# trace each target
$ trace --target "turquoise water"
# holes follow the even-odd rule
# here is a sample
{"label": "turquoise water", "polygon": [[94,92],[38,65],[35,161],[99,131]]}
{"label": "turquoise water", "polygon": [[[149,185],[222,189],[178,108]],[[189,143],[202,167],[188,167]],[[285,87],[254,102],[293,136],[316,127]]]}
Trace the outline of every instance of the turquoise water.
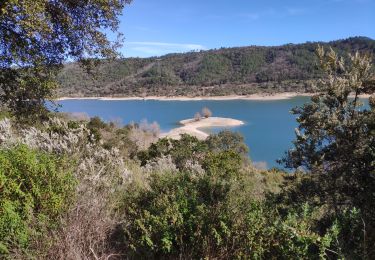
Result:
{"label": "turquoise water", "polygon": [[[150,122],[156,121],[160,126],[162,131],[167,131],[178,126],[178,122],[183,119],[191,118],[204,107],[208,107],[213,112],[213,116],[234,118],[246,122],[243,126],[230,128],[231,130],[240,132],[245,138],[245,141],[250,149],[250,157],[255,162],[259,162],[266,163],[268,167],[283,167],[276,163],[276,160],[282,157],[285,151],[292,146],[292,141],[294,138],[294,130],[297,125],[295,118],[290,112],[293,107],[300,106],[309,101],[309,97],[295,97],[295,98],[284,100],[262,101],[238,100],[215,101],[211,100],[193,101],[163,101],[149,100],[113,101],[91,100],[66,100],[58,102],[62,105],[59,111],[66,112],[84,112],[91,116],[99,116],[106,121],[113,120],[117,121],[121,120],[122,124],[127,124],[131,122],[139,122],[145,118]],[[222,129],[214,128],[205,131],[217,132]]]}

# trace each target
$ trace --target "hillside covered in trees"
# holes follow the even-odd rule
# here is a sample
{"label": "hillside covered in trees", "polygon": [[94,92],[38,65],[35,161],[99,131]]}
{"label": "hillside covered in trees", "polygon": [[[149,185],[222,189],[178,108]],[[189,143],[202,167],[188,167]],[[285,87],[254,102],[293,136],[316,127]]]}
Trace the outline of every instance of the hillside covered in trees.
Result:
{"label": "hillside covered in trees", "polygon": [[326,47],[331,46],[338,54],[347,58],[348,53],[358,52],[371,54],[375,53],[375,40],[365,37],[353,37],[344,40],[340,40],[327,43],[317,43],[291,44],[275,47],[260,47],[256,46],[221,49],[180,54],[171,54],[160,57],[144,58],[130,58],[101,62],[93,71],[94,76],[89,74],[76,63],[67,63],[58,77],[61,87],[58,92],[58,96],[146,96],[150,95],[163,96],[215,96],[235,94],[244,95],[259,93],[298,92],[309,92],[313,91],[314,82],[322,76],[322,72],[318,65],[318,61],[315,54],[318,44]]}

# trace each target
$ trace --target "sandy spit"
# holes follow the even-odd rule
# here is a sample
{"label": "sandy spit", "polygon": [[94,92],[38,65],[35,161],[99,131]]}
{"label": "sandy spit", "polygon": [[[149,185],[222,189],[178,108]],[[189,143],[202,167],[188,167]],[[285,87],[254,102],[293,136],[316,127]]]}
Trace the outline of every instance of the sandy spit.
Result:
{"label": "sandy spit", "polygon": [[244,122],[239,120],[228,118],[212,117],[207,118],[203,118],[198,121],[194,119],[188,119],[178,122],[183,126],[173,129],[167,133],[163,133],[160,137],[166,137],[174,139],[179,139],[181,134],[188,134],[196,137],[201,140],[207,139],[208,134],[200,130],[200,128],[219,127],[228,127],[239,126],[244,124]]}

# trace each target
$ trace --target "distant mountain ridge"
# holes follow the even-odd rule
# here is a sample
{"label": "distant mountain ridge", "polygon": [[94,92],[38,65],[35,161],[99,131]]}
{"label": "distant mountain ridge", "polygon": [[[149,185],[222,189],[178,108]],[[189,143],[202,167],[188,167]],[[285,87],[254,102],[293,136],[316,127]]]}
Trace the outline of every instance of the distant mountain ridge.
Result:
{"label": "distant mountain ridge", "polygon": [[179,54],[170,54],[159,57],[145,58],[129,58],[112,61],[104,61],[96,68],[95,77],[89,75],[75,63],[67,64],[57,78],[62,86],[59,91],[59,96],[194,96],[244,95],[258,93],[299,92],[308,92],[312,90],[311,85],[322,76],[315,53],[318,44],[326,47],[330,46],[340,54],[345,56],[356,51],[371,53],[375,62],[375,40],[365,37],[352,37],[347,39],[328,42],[309,42],[301,44],[289,44],[271,47],[257,46],[226,48]]}

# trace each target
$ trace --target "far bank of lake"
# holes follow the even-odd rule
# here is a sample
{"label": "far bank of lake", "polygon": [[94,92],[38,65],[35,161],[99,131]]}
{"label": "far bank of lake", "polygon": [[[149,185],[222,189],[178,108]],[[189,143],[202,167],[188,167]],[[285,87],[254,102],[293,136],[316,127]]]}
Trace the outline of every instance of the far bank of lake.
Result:
{"label": "far bank of lake", "polygon": [[[241,99],[219,100],[111,100],[85,99],[72,99],[60,100],[58,103],[62,105],[59,111],[66,112],[82,112],[86,113],[90,116],[99,116],[103,119],[108,121],[112,120],[127,124],[131,122],[139,122],[146,119],[150,122],[156,122],[160,125],[162,132],[168,132],[173,129],[179,127],[179,121],[187,118],[191,118],[204,107],[208,107],[213,112],[213,116],[220,117],[230,118],[243,121],[244,125],[237,126],[228,128],[234,131],[239,131],[245,138],[245,140],[250,149],[250,156],[253,161],[268,167],[282,167],[276,163],[277,159],[281,158],[286,150],[292,147],[292,141],[294,138],[294,130],[297,126],[294,115],[290,114],[290,110],[294,107],[303,105],[311,99],[305,96],[297,96],[286,99],[266,100],[251,100]],[[207,133],[217,132],[223,129],[222,126],[202,129]]]}

